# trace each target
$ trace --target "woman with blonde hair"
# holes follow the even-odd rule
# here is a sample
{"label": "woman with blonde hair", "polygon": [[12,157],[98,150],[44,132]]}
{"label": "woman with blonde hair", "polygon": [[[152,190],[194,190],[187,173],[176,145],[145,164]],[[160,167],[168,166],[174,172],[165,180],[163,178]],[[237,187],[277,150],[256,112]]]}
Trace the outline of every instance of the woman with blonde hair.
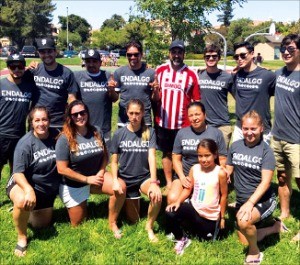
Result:
{"label": "woman with blonde hair", "polygon": [[125,198],[125,185],[123,181],[119,180],[120,190],[119,194],[114,193],[112,187],[112,178],[110,173],[106,172],[106,168],[108,160],[108,156],[104,140],[101,132],[95,127],[90,124],[89,117],[89,112],[87,107],[82,101],[76,100],[68,105],[65,115],[65,120],[62,131],[57,141],[56,148],[56,159],[58,172],[63,175],[63,182],[60,186],[59,194],[62,200],[67,208],[72,226],[79,225],[87,216],[87,203],[90,193],[100,194],[104,193],[110,195],[109,206],[109,224],[110,228],[113,232],[118,230],[116,222],[118,214]]}
{"label": "woman with blonde hair", "polygon": [[113,188],[115,192],[120,192],[121,188],[117,178],[119,177],[125,181],[127,188],[125,209],[128,219],[133,222],[137,222],[139,218],[140,203],[139,205],[140,192],[147,195],[150,201],[148,212],[148,219],[146,225],[146,229],[148,233],[148,237],[151,242],[159,241],[153,231],[153,226],[159,212],[161,205],[162,196],[156,174],[156,159],[155,155],[156,149],[156,139],[154,129],[145,125],[144,116],[144,106],[141,100],[137,99],[131,99],[128,104],[126,110],[128,116],[129,122],[126,126],[121,128],[116,131],[113,137],[111,151],[112,155],[111,160],[111,165],[114,184]]}

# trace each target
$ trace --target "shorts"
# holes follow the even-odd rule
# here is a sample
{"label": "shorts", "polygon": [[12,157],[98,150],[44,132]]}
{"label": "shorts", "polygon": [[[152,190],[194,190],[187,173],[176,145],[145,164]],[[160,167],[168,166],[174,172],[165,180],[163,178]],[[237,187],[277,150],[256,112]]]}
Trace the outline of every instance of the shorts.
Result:
{"label": "shorts", "polygon": [[86,185],[82,187],[71,187],[64,184],[61,184],[59,188],[59,195],[63,203],[64,203],[67,208],[71,208],[77,206],[88,199],[90,195],[90,185]]}
{"label": "shorts", "polygon": [[157,149],[165,153],[171,153],[173,149],[174,142],[179,129],[169,129],[163,128],[159,126],[155,126],[156,135],[157,141]]}
{"label": "shorts", "polygon": [[13,159],[14,153],[15,148],[20,138],[8,138],[1,136],[0,137],[0,168],[2,168],[7,162],[8,161],[12,163]]}
{"label": "shorts", "polygon": [[[236,125],[235,124],[234,130],[232,136],[232,143],[239,140],[244,139],[243,132],[242,134],[242,129]],[[272,136],[271,132],[267,133],[264,133],[263,136],[264,141],[269,145],[270,145],[271,140]]]}
{"label": "shorts", "polygon": [[299,165],[300,155],[300,144],[295,144],[280,140],[275,137],[273,137],[272,142],[272,147],[274,151],[276,162],[277,171],[282,171],[286,172],[288,176],[298,178],[300,178],[300,168],[299,170],[300,164]]}
{"label": "shorts", "polygon": [[232,133],[232,126],[230,125],[222,125],[217,127],[215,128],[217,128],[221,131],[224,137],[225,143],[227,149],[229,148],[229,144],[231,139]]}
{"label": "shorts", "polygon": [[[275,194],[268,199],[268,200],[255,204],[254,207],[259,211],[260,215],[260,221],[261,221],[267,218],[272,215],[276,208],[277,204]],[[243,205],[238,203],[237,202],[235,210],[236,212],[237,213],[240,208]]]}
{"label": "shorts", "polygon": [[[34,188],[34,190],[36,198],[36,205],[34,209],[32,210],[39,210],[49,208],[53,208],[55,199],[56,199],[57,193],[53,193],[45,192],[40,191]],[[6,187],[6,192],[9,198],[10,198],[10,193],[12,189],[15,185],[17,185],[13,178],[14,177],[11,177],[8,182],[8,183]]]}
{"label": "shorts", "polygon": [[[142,177],[138,177],[131,180],[127,180],[123,179],[125,181],[127,190],[126,191],[126,198],[129,199],[136,199],[140,198],[140,188],[143,183],[150,178],[149,176],[146,176]],[[121,179],[123,178],[121,177],[120,177]]]}

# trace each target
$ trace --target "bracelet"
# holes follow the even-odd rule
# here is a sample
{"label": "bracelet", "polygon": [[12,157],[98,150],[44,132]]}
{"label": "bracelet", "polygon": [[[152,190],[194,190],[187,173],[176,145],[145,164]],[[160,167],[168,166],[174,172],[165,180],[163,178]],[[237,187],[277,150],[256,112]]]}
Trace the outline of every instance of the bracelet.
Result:
{"label": "bracelet", "polygon": [[160,185],[160,181],[158,180],[154,180],[149,182],[151,183],[149,184],[155,184]]}

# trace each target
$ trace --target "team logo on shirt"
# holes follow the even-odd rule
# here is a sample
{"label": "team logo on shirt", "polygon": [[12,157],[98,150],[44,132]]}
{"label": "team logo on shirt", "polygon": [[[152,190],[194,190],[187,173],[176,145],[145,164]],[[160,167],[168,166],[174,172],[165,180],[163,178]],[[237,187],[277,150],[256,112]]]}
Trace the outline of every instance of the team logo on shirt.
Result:
{"label": "team logo on shirt", "polygon": [[244,166],[246,167],[255,169],[260,170],[261,165],[262,161],[262,157],[256,156],[247,155],[239,153],[235,153],[234,152],[232,160],[233,159],[232,163],[235,165],[239,165]]}
{"label": "team logo on shirt", "polygon": [[277,86],[283,89],[291,92],[295,92],[295,89],[298,89],[300,85],[300,82],[292,79],[292,80],[284,76],[278,76],[276,86]]}
{"label": "team logo on shirt", "polygon": [[82,156],[87,154],[98,153],[102,151],[103,150],[101,146],[100,148],[98,141],[94,140],[96,141],[86,142],[88,143],[82,143],[78,144],[78,150],[79,150],[76,154],[76,156]]}
{"label": "team logo on shirt", "polygon": [[46,148],[45,149],[39,150],[35,152],[34,152],[33,156],[35,161],[38,161],[40,163],[47,162],[49,160],[55,159],[56,157],[55,150],[50,149]]}
{"label": "team logo on shirt", "polygon": [[121,148],[123,152],[147,152],[148,150],[149,145],[149,141],[134,141],[128,140],[126,141],[121,141],[119,147],[120,148]]}
{"label": "team logo on shirt", "polygon": [[249,78],[237,77],[237,79],[238,87],[242,89],[244,88],[247,89],[257,89],[260,87],[258,86],[262,84],[262,79],[260,78]]}

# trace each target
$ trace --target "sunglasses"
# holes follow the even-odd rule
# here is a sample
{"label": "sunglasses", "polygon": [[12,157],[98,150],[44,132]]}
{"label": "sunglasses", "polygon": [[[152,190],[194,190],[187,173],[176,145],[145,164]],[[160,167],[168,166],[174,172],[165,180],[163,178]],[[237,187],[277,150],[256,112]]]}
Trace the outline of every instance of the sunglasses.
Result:
{"label": "sunglasses", "polygon": [[132,56],[137,58],[140,54],[141,53],[128,53],[125,55],[129,58],[133,57]]}
{"label": "sunglasses", "polygon": [[281,48],[280,46],[280,51],[281,53],[285,53],[286,49],[290,54],[293,53],[296,49],[296,48],[291,46],[285,47],[286,46],[282,46]]}
{"label": "sunglasses", "polygon": [[80,116],[84,116],[88,113],[87,112],[86,110],[82,110],[82,111],[74,113],[73,113],[70,115],[74,118],[77,118],[80,114]]}
{"label": "sunglasses", "polygon": [[240,59],[238,58],[245,59],[247,57],[248,53],[239,53],[241,54],[236,54],[232,57],[236,60]]}
{"label": "sunglasses", "polygon": [[214,61],[215,60],[220,56],[216,55],[206,55],[204,56],[205,60],[209,60],[211,57]]}
{"label": "sunglasses", "polygon": [[25,68],[26,67],[22,64],[18,64],[20,65],[10,65],[9,68],[10,69],[13,71],[17,69],[18,68],[20,70],[24,70]]}

